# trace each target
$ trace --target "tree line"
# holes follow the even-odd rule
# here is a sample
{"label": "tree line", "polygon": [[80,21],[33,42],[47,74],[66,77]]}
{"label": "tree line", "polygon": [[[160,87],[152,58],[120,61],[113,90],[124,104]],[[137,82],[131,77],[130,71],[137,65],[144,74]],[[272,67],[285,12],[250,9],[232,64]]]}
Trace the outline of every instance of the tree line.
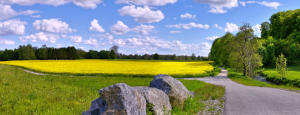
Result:
{"label": "tree line", "polygon": [[232,33],[227,33],[222,37],[215,40],[212,46],[211,51],[209,55],[209,58],[214,61],[216,65],[228,67],[230,67],[236,71],[242,72],[244,76],[253,77],[254,77],[256,73],[258,68],[262,66],[262,58],[259,54],[258,49],[259,45],[259,41],[257,37],[254,34],[252,27],[248,24],[244,24],[244,25],[240,27],[240,31],[235,35],[231,34]]}
{"label": "tree line", "polygon": [[270,21],[271,22],[265,22],[261,24],[261,40],[262,46],[259,50],[260,53],[263,57],[263,64],[266,66],[274,66],[276,61],[276,57],[278,57],[282,53],[287,59],[287,63],[291,65],[296,63],[296,61],[300,59],[300,17],[299,19],[300,13],[300,9],[296,9],[298,10],[292,10],[281,12],[276,13],[271,16]]}
{"label": "tree line", "polygon": [[256,73],[259,68],[263,66],[274,67],[276,66],[276,60],[281,54],[287,57],[287,64],[295,64],[300,58],[300,21],[300,9],[296,10],[291,10],[283,12],[279,12],[272,15],[269,22],[263,22],[261,25],[261,37],[255,36],[253,30],[249,24],[245,24],[239,28],[239,32],[235,35],[228,33],[221,37],[215,40],[212,46],[211,51],[209,55],[209,59],[214,61],[218,65],[232,68],[237,71],[242,72],[244,76],[248,76],[253,77]]}
{"label": "tree line", "polygon": [[0,60],[4,61],[13,60],[63,60],[84,59],[135,59],[156,60],[208,60],[208,58],[207,57],[197,56],[196,57],[194,53],[192,56],[176,56],[175,54],[171,55],[160,55],[156,53],[154,54],[146,54],[142,55],[134,54],[123,54],[118,52],[118,46],[114,46],[109,49],[111,50],[103,50],[99,51],[93,50],[85,51],[80,49],[76,49],[74,46],[68,47],[58,48],[48,47],[45,45],[39,48],[31,46],[33,45],[27,44],[29,45],[20,45],[18,48],[14,49],[6,49],[2,51],[0,51]]}

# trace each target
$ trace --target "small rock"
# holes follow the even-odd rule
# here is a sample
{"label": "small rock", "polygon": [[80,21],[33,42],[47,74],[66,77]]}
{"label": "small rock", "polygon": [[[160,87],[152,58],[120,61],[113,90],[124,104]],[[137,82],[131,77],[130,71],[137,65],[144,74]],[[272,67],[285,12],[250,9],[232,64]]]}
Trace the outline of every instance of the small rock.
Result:
{"label": "small rock", "polygon": [[171,115],[171,109],[172,109],[171,105],[169,101],[169,98],[167,94],[161,90],[155,88],[145,87],[134,87],[134,89],[135,89],[145,97],[147,104],[152,104],[153,106],[153,108],[152,108],[155,115]]}
{"label": "small rock", "polygon": [[174,106],[175,105],[179,106],[183,106],[184,102],[188,97],[192,96],[191,94],[185,86],[178,80],[177,80],[170,76],[166,75],[157,75],[157,77],[156,75],[152,81],[151,80],[150,87],[157,88],[163,91],[169,96],[171,104]]}

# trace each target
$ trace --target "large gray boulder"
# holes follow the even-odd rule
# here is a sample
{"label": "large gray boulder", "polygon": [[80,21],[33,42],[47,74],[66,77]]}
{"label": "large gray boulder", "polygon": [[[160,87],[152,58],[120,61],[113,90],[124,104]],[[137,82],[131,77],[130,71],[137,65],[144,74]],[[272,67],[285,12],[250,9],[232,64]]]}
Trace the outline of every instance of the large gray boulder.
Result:
{"label": "large gray boulder", "polygon": [[103,98],[99,98],[93,101],[92,102],[89,110],[84,112],[83,111],[83,115],[99,115],[104,113],[105,109],[105,102],[101,99]]}
{"label": "large gray boulder", "polygon": [[159,89],[163,91],[169,96],[171,104],[174,106],[183,106],[184,102],[188,97],[192,96],[190,91],[189,93],[188,89],[178,80],[177,80],[170,76],[166,75],[156,75],[152,81],[151,80],[150,87],[151,87]]}
{"label": "large gray boulder", "polygon": [[119,83],[102,89],[99,92],[101,97],[92,102],[92,104],[89,110],[83,113],[83,115],[146,115],[146,101],[143,95],[141,95],[138,91],[131,87],[123,83]]}
{"label": "large gray boulder", "polygon": [[163,91],[156,88],[144,87],[134,87],[134,89],[135,89],[144,96],[148,105],[152,105],[152,112],[156,115],[171,115],[171,111],[172,107],[170,103],[168,95],[164,92]]}

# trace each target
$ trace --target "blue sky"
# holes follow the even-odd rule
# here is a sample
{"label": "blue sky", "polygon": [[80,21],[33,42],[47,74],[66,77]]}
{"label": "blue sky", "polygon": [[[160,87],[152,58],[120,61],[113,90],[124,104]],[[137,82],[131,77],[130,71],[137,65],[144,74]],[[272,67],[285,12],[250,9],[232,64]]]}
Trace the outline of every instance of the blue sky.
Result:
{"label": "blue sky", "polygon": [[24,44],[29,44],[39,47],[45,44],[52,47],[61,47],[74,46],[86,50],[107,50],[113,45],[119,45],[121,53],[132,54],[142,54],[146,53],[150,54],[157,53],[166,54],[189,55],[195,53],[196,55],[207,56],[214,39],[223,35],[227,32],[236,33],[239,25],[246,23],[251,24],[259,37],[260,29],[259,24],[268,20],[271,15],[279,11],[291,10],[299,8],[300,1],[296,0],[199,0],[0,0],[0,8],[3,9],[0,13],[0,49],[2,50],[7,48],[12,49]]}

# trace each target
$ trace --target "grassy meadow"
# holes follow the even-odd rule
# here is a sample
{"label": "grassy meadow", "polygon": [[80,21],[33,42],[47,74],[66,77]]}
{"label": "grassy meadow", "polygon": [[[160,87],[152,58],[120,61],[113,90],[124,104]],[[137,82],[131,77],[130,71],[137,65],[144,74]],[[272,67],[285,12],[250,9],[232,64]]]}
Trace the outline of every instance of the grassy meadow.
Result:
{"label": "grassy meadow", "polygon": [[[25,72],[22,68],[5,64],[0,64],[0,114],[4,115],[8,114],[21,115],[73,115],[80,114],[90,107],[90,102],[100,96],[98,94],[99,89],[118,83],[126,83],[131,86],[149,86],[150,82],[153,78],[147,77],[134,77],[130,75],[125,76],[119,75],[121,76],[116,75],[113,77],[104,75],[91,77],[72,77],[69,75],[64,75],[58,76],[48,75],[40,76]],[[188,89],[195,92],[195,98],[188,99],[184,108],[176,108],[172,113],[180,115],[181,114],[186,114],[195,113],[205,108],[203,101],[210,99],[219,99],[224,96],[224,88],[220,86],[216,86],[199,81],[195,81],[181,80]],[[9,63],[18,62],[18,64],[25,64],[28,66],[39,67],[35,65],[41,64],[40,68],[48,68],[48,70],[58,70],[56,65],[54,65],[65,61],[58,61],[55,63],[46,61],[42,61],[39,63],[36,61],[8,61]],[[99,71],[105,67],[99,66],[101,60],[96,64],[97,60],[75,60],[75,62],[85,62],[92,61],[95,68],[90,68],[91,69],[95,69]],[[181,64],[184,67],[188,67],[187,65],[193,66],[204,63],[195,63]],[[63,68],[71,72],[72,68],[70,64],[62,64],[58,66],[62,66],[66,65],[70,68]],[[75,67],[72,69],[79,67],[88,68],[86,64],[81,65],[77,65],[73,63]],[[173,63],[164,65],[163,63],[162,66],[155,65],[152,67],[157,67],[162,68]],[[123,66],[117,69],[129,70]],[[137,63],[148,63],[143,61],[137,61]],[[181,68],[177,68],[178,71],[183,72]],[[154,61],[156,65],[162,63]],[[78,69],[77,71],[88,71],[86,70]],[[48,62],[48,66],[42,65],[47,63],[45,62]],[[208,64],[206,61],[204,65]],[[0,62],[3,63],[8,63],[8,62]],[[148,64],[149,67],[152,64]],[[98,64],[99,68],[96,68]]]}
{"label": "grassy meadow", "polygon": [[279,73],[277,72],[275,68],[266,68],[262,73],[267,79],[267,80],[272,82],[276,84],[283,85],[290,85],[295,86],[300,88],[300,65],[293,65],[295,66],[290,66],[289,65],[288,70],[286,74],[286,77],[281,77]]}
{"label": "grassy meadow", "polygon": [[24,61],[6,61],[0,62],[0,64],[5,64],[17,66],[41,72],[52,73],[68,74],[91,75],[103,74],[110,75],[146,75],[151,76],[159,74],[166,74],[176,76],[201,76],[201,74],[205,74],[204,76],[209,76],[205,73],[207,73],[214,70],[214,67],[210,65],[210,61],[194,61],[190,62],[172,61],[160,61],[138,60],[28,60]]}
{"label": "grassy meadow", "polygon": [[[300,65],[295,65],[297,66],[289,66],[288,69],[286,78],[292,80],[299,79],[300,81]],[[279,77],[279,75],[275,68],[266,68],[264,71],[264,73],[269,75],[270,76],[275,77]]]}

